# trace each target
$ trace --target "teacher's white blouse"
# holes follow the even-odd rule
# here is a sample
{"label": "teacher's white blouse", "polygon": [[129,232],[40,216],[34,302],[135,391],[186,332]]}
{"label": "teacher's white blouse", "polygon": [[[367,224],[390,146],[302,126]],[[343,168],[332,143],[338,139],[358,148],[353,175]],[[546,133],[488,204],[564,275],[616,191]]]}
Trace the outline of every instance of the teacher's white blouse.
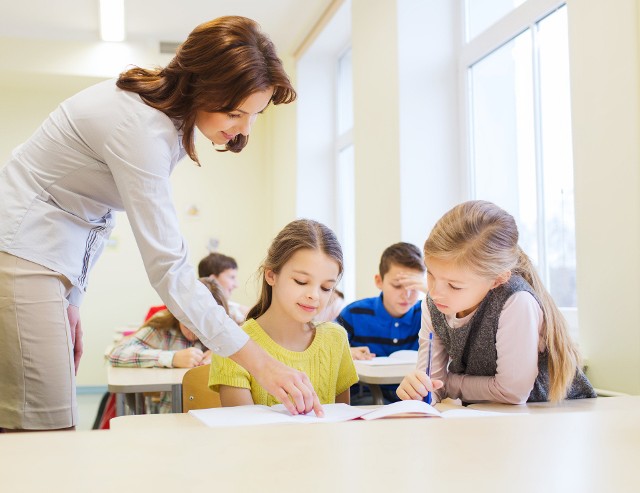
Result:
{"label": "teacher's white blouse", "polygon": [[196,334],[206,346],[222,356],[233,354],[247,342],[248,337],[214,300],[206,287],[197,280],[194,269],[187,261],[187,246],[180,232],[176,213],[171,200],[170,174],[179,160],[185,156],[179,124],[161,112],[145,104],[137,94],[118,89],[113,79],[86,89],[60,104],[28,141],[15,149],[7,165],[0,170],[0,250],[42,265],[66,276],[74,286],[68,302],[78,306],[86,289],[89,271],[99,256],[114,226],[114,211],[126,211],[151,284],[172,313]]}

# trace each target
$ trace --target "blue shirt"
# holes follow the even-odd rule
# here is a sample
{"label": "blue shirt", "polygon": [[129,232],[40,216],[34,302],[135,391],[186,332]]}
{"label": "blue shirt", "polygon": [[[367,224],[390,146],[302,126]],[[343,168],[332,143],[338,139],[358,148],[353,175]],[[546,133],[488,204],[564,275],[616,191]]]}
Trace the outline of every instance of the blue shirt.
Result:
{"label": "blue shirt", "polygon": [[421,325],[421,301],[417,302],[404,316],[396,318],[391,316],[383,305],[383,293],[377,297],[367,298],[353,302],[343,309],[336,321],[347,330],[350,345],[354,347],[367,346],[371,352],[379,356],[387,356],[398,350],[418,350],[418,335]]}

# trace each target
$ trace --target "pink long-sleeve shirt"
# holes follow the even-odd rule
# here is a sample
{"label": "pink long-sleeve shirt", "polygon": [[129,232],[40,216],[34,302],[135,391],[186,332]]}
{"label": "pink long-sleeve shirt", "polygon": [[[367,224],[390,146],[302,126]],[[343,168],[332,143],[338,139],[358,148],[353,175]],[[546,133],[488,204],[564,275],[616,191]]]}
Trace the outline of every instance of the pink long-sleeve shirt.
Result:
{"label": "pink long-sleeve shirt", "polygon": [[[417,370],[426,371],[428,354],[429,334],[433,331],[431,378],[443,381],[446,385],[436,392],[436,400],[441,400],[446,397],[455,399],[459,398],[466,402],[479,402],[486,401],[516,404],[525,403],[532,389],[538,373],[538,353],[544,351],[545,345],[542,333],[543,315],[538,303],[532,295],[525,291],[520,291],[511,296],[506,302],[500,316],[496,335],[497,367],[495,376],[479,376],[448,373],[449,355],[441,340],[434,331],[429,311],[425,300],[422,305],[422,321],[419,336],[419,350]],[[454,315],[446,316],[446,321],[453,330],[468,323],[474,312],[462,318],[458,318]]]}

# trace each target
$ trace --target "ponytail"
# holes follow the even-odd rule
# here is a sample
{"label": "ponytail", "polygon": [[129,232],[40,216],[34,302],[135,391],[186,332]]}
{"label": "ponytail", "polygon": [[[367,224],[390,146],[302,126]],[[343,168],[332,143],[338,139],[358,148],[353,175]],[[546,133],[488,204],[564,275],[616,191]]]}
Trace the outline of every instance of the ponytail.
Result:
{"label": "ponytail", "polygon": [[574,378],[577,370],[581,364],[581,359],[578,351],[569,334],[567,322],[549,293],[545,287],[526,253],[518,245],[518,264],[512,272],[521,276],[530,284],[538,299],[543,313],[543,336],[548,353],[548,363],[550,387],[549,392],[550,402],[557,402],[565,398]]}

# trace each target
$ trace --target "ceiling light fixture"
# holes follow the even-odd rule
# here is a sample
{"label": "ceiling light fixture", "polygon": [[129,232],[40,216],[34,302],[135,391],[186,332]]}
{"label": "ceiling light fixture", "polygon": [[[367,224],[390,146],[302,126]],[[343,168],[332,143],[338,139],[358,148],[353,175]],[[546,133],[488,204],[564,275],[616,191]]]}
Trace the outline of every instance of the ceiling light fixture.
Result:
{"label": "ceiling light fixture", "polygon": [[125,37],[124,20],[124,0],[100,0],[100,36],[103,41],[111,41],[115,42],[124,41]]}

